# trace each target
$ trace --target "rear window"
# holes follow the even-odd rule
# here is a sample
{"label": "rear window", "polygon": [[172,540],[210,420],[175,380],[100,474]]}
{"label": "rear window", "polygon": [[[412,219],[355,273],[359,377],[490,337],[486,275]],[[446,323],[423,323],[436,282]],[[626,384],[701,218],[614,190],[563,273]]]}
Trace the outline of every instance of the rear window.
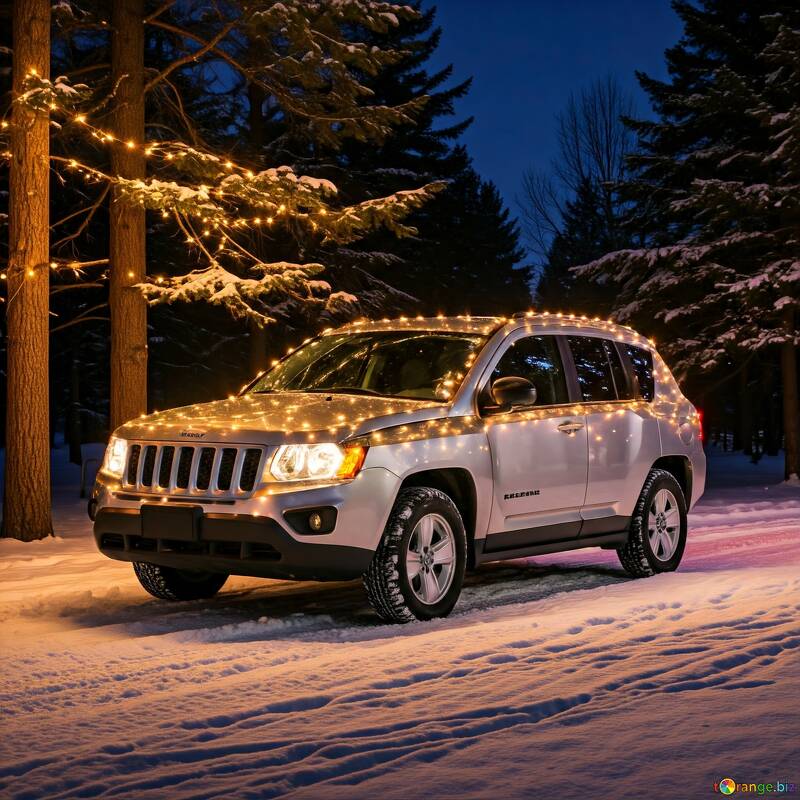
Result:
{"label": "rear window", "polygon": [[625,346],[625,350],[631,363],[634,375],[638,384],[639,396],[650,402],[654,399],[653,357],[651,351],[629,344]]}
{"label": "rear window", "polygon": [[568,339],[575,364],[582,400],[586,402],[598,402],[621,399],[631,399],[632,395],[621,360],[612,341],[596,337],[571,336]]}

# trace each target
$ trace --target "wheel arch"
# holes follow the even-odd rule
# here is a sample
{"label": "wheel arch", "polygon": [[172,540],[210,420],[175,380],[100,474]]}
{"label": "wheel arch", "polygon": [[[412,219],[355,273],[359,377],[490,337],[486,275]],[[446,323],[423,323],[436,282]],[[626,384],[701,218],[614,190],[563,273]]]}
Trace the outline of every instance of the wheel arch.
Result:
{"label": "wheel arch", "polygon": [[414,487],[428,487],[437,489],[448,495],[455,504],[461,515],[464,523],[467,540],[467,551],[468,567],[474,567],[474,543],[476,530],[477,510],[477,491],[473,476],[467,469],[458,467],[443,467],[415,472],[406,476],[399,487],[399,491],[405,488]]}
{"label": "wheel arch", "polygon": [[651,469],[661,469],[670,473],[676,480],[680,486],[683,492],[687,509],[691,506],[693,478],[691,459],[684,455],[665,455],[657,459],[653,464]]}

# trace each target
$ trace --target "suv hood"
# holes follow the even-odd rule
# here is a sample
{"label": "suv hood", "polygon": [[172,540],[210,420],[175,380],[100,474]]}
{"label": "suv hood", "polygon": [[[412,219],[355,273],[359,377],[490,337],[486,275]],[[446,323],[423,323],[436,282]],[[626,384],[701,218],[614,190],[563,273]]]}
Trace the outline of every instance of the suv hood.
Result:
{"label": "suv hood", "polygon": [[308,441],[310,433],[316,441],[340,441],[394,425],[447,417],[450,405],[426,400],[401,399],[331,393],[290,393],[248,394],[230,399],[188,406],[151,414],[128,422],[115,431],[115,435],[130,439],[166,441],[236,442],[240,443],[271,444]]}

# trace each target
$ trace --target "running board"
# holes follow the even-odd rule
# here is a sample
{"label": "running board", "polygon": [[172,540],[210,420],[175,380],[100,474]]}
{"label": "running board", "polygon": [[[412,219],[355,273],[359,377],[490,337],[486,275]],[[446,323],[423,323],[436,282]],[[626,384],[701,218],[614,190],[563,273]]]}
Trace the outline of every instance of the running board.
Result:
{"label": "running board", "polygon": [[496,561],[516,559],[592,547],[600,547],[606,549],[616,549],[626,544],[628,539],[628,530],[619,532],[582,538],[542,543],[518,548],[503,550],[484,551],[486,539],[479,540],[474,543],[475,559],[475,565]]}

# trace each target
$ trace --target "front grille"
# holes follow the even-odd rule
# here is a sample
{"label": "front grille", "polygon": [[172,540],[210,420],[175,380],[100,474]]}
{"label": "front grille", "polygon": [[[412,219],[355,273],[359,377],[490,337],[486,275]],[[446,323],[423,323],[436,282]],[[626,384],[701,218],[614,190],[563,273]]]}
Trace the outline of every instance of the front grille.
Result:
{"label": "front grille", "polygon": [[155,494],[182,497],[203,497],[229,499],[246,496],[253,491],[263,466],[264,451],[262,447],[222,445],[189,445],[170,443],[136,442],[129,444],[127,465],[124,474],[123,489],[148,494]]}

